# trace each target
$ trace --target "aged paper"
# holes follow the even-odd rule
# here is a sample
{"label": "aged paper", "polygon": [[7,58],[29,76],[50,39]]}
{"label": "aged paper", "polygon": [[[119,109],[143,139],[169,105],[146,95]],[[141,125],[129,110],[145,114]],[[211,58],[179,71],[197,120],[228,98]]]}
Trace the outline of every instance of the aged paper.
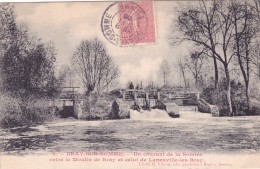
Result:
{"label": "aged paper", "polygon": [[186,169],[260,169],[260,96],[259,19],[259,1],[255,0],[221,1],[160,1],[142,0],[144,1],[56,2],[48,2],[0,3],[0,69],[0,114],[1,125],[0,132],[0,169],[33,169],[112,168],[137,169],[141,168]]}

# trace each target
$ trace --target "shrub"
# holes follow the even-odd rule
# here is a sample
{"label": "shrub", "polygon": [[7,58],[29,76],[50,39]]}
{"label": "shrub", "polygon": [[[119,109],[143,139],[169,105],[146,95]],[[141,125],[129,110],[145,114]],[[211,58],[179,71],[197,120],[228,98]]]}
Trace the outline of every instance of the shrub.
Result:
{"label": "shrub", "polygon": [[248,110],[247,103],[246,94],[244,85],[243,85],[239,82],[231,81],[231,94],[233,109],[234,114],[237,115],[248,115],[246,114],[250,112]]}
{"label": "shrub", "polygon": [[220,116],[227,116],[228,114],[228,105],[226,96],[226,92],[222,87],[224,86],[220,86],[220,87],[222,89],[217,90],[211,86],[209,87],[208,87],[201,93],[200,97],[202,98],[209,103],[209,104],[218,106],[219,110]]}
{"label": "shrub", "polygon": [[82,109],[83,113],[81,118],[84,119],[90,120],[93,119],[110,119],[111,117],[111,113],[112,105],[113,101],[116,101],[119,107],[118,113],[119,117],[117,115],[117,118],[122,118],[120,119],[129,118],[129,113],[131,102],[130,103],[126,102],[114,95],[110,93],[111,94],[105,94],[101,96],[98,96],[94,94],[93,93],[89,102],[89,96],[85,96],[85,98],[83,98],[84,102]]}
{"label": "shrub", "polygon": [[0,122],[1,126],[7,127],[18,126],[23,126],[36,124],[41,123],[47,120],[50,120],[54,118],[54,113],[51,113],[51,107],[48,106],[48,100],[46,99],[35,99],[25,101],[20,98],[16,98],[11,96],[7,94],[2,94],[0,97],[1,104],[0,107]]}
{"label": "shrub", "polygon": [[119,97],[117,98],[122,98],[123,96],[120,91],[119,89],[114,89],[116,90],[112,90],[109,94],[112,96]]}
{"label": "shrub", "polygon": [[111,105],[112,103],[110,99],[104,95],[105,96],[98,96],[94,94],[91,96],[91,100],[87,95],[84,99],[84,104],[82,110],[83,111],[82,116],[81,118],[89,120],[94,119],[101,119],[109,116],[109,114],[111,110]]}
{"label": "shrub", "polygon": [[[227,116],[228,114],[228,107],[226,94],[226,90],[225,86],[226,86],[224,82],[220,82],[219,85],[219,89],[217,90],[212,87],[208,87],[201,93],[200,97],[201,97],[209,103],[214,105],[218,106],[220,113],[221,116]],[[233,114],[236,115],[246,115],[251,114],[253,113],[253,109],[249,111],[248,112],[247,105],[245,89],[244,85],[243,85],[239,82],[231,81],[231,94]]]}

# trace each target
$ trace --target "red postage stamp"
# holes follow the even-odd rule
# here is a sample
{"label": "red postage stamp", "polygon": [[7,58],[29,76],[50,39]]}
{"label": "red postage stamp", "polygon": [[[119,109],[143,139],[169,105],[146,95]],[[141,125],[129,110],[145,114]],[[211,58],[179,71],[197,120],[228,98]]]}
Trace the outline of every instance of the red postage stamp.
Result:
{"label": "red postage stamp", "polygon": [[142,44],[153,43],[156,41],[155,30],[155,25],[154,8],[153,1],[147,0],[148,1],[130,2],[118,2],[114,3],[107,8],[104,13],[102,17],[101,27],[103,34],[107,40],[116,45],[123,46],[129,46],[137,44]]}

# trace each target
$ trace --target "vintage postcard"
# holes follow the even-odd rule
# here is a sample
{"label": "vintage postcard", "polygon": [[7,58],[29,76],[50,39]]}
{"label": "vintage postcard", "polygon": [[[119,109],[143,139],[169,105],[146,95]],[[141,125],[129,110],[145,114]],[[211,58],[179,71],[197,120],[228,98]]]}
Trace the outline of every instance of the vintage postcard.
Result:
{"label": "vintage postcard", "polygon": [[141,169],[260,169],[260,26],[260,0],[218,0],[168,1],[137,0],[133,1],[33,2],[0,2],[0,169],[76,169],[102,169],[106,168]]}

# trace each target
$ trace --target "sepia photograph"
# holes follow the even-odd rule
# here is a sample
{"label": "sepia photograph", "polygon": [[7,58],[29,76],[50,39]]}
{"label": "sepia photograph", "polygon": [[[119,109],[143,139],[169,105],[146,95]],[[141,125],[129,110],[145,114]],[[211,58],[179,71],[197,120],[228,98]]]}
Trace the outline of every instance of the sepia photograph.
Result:
{"label": "sepia photograph", "polygon": [[0,2],[0,169],[85,168],[128,168],[209,169],[213,168],[228,169],[259,169],[260,143],[260,0],[220,0],[166,1],[139,0],[137,1],[112,1],[54,2]]}

